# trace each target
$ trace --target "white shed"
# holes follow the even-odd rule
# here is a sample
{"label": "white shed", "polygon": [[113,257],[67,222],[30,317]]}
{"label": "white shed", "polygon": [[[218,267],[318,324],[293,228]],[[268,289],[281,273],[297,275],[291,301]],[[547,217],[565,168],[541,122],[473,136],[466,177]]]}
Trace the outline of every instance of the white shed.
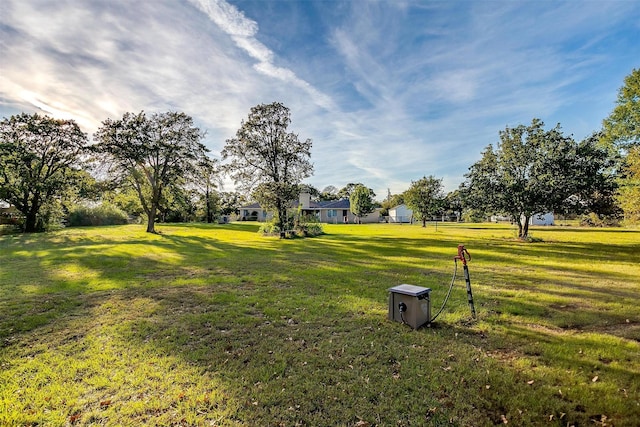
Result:
{"label": "white shed", "polygon": [[547,213],[543,213],[537,214],[532,215],[529,221],[529,225],[554,225],[554,214],[551,212]]}
{"label": "white shed", "polygon": [[393,208],[389,209],[389,223],[407,223],[411,222],[411,217],[412,219],[413,214],[412,210],[408,208],[404,203],[400,205]]}

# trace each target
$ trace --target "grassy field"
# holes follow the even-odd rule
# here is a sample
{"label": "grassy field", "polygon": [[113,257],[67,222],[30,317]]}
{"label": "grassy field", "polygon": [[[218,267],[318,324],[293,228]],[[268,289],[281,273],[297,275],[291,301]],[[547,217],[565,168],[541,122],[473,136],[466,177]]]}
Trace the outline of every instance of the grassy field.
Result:
{"label": "grassy field", "polygon": [[[160,235],[147,234],[141,225],[69,229],[45,234],[0,236],[0,425],[119,425],[330,426],[515,425],[574,426],[595,425],[637,426],[640,418],[640,230],[563,227],[533,228],[538,243],[519,243],[508,226],[485,224],[438,224],[438,228],[401,225],[326,225],[326,234],[317,238],[282,240],[258,236],[256,224],[236,223],[225,225],[159,225]],[[463,277],[458,278],[448,305],[432,327],[415,330],[387,319],[388,288],[403,283],[432,288],[433,312],[438,310],[450,284],[457,244],[465,244],[473,257],[469,265],[478,318],[470,318]]]}

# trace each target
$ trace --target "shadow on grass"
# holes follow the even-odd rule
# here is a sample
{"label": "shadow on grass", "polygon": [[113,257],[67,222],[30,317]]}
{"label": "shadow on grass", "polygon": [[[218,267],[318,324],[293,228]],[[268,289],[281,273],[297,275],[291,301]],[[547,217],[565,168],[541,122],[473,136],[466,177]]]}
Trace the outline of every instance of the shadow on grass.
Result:
{"label": "shadow on grass", "polygon": [[[325,236],[309,240],[252,239],[232,244],[217,236],[226,226],[196,226],[207,233],[195,236],[167,231],[160,236],[128,240],[81,237],[27,240],[41,256],[30,256],[24,245],[2,247],[4,261],[22,260],[21,268],[36,272],[28,284],[15,277],[1,291],[0,344],[8,349],[46,331],[67,329],[68,322],[81,318],[94,324],[114,324],[116,332],[134,353],[138,348],[183,360],[207,378],[221,382],[239,409],[226,421],[250,425],[337,424],[354,425],[361,420],[380,425],[436,423],[487,425],[501,422],[502,415],[516,424],[542,423],[543,416],[566,414],[564,420],[587,424],[592,416],[606,413],[623,424],[639,411],[633,405],[625,412],[611,413],[621,394],[610,394],[603,398],[588,391],[605,385],[627,390],[633,400],[638,394],[636,364],[624,367],[635,346],[546,327],[536,328],[534,321],[572,328],[572,316],[580,316],[583,326],[597,325],[593,332],[607,336],[606,326],[623,320],[621,314],[602,312],[603,303],[629,299],[633,293],[609,294],[582,283],[592,277],[581,268],[566,266],[573,276],[554,282],[556,296],[571,298],[568,288],[584,291],[588,299],[571,309],[517,296],[507,297],[486,284],[495,278],[519,291],[543,293],[544,279],[540,284],[503,265],[525,268],[548,268],[534,263],[542,245],[520,246],[512,243],[470,239],[469,247],[478,247],[480,255],[472,262],[496,264],[494,268],[479,269],[480,285],[476,294],[482,321],[496,329],[441,323],[436,328],[414,331],[386,320],[386,289],[407,280],[448,282],[456,237]],[[556,391],[568,374],[575,393],[569,397],[558,396]],[[536,365],[549,365],[551,371],[521,368],[522,358]],[[549,256],[559,260],[567,253],[561,243]],[[604,380],[592,385],[593,363]],[[604,250],[604,259],[617,259],[610,250],[596,246],[594,250]],[[554,355],[560,349],[580,349],[584,350]],[[69,265],[81,272],[62,274]],[[231,231],[248,231],[243,223]],[[67,331],[81,341],[82,333]],[[31,286],[37,288],[32,292],[21,292]],[[612,351],[600,349],[600,345],[610,346]],[[533,375],[535,387],[527,386]]]}

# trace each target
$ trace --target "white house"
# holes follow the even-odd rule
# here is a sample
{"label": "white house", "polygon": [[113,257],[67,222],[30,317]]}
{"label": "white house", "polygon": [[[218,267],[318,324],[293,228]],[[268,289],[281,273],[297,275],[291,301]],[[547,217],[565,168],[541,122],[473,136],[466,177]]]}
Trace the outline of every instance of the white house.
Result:
{"label": "white house", "polygon": [[389,209],[389,223],[410,223],[413,216],[412,210],[408,208],[404,203],[393,208]]}

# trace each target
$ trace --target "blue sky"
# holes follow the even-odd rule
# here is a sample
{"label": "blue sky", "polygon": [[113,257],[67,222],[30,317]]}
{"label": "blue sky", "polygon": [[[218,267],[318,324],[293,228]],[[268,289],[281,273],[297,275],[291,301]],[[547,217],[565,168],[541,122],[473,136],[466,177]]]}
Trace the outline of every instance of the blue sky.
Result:
{"label": "blue sky", "polygon": [[411,182],[430,175],[443,179],[446,191],[455,190],[487,144],[498,142],[498,132],[508,126],[529,123],[535,117],[543,120],[548,128],[560,123],[565,133],[581,139],[600,128],[603,119],[611,112],[624,77],[640,66],[640,1],[344,1],[102,0],[0,0],[0,116],[5,117],[24,111],[75,119],[90,136],[106,118],[118,118],[125,112],[185,111],[207,133],[204,141],[215,158],[256,104],[281,101],[292,110],[291,131],[313,142],[314,176],[305,181],[320,189],[331,184],[339,188],[351,182],[361,182],[375,190],[378,199],[407,190]]}

